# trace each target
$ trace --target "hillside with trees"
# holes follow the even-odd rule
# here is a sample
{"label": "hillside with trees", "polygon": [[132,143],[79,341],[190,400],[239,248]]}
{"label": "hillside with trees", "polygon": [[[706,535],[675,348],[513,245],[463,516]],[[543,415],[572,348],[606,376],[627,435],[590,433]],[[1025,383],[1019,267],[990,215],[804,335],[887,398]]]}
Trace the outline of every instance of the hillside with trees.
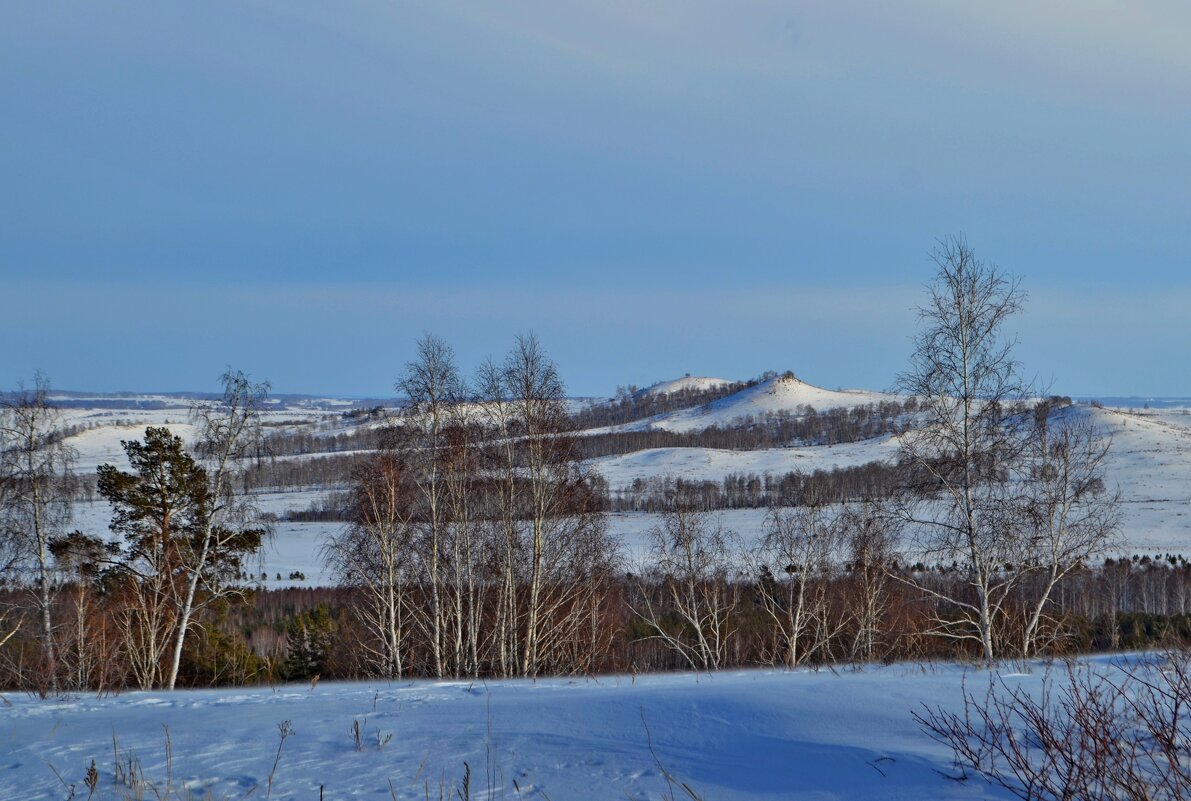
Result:
{"label": "hillside with trees", "polygon": [[[0,684],[51,693],[66,688],[160,687],[332,676],[511,676],[973,656],[987,659],[1144,644],[1183,631],[1191,593],[1191,572],[1178,554],[1117,561],[1122,501],[1108,474],[1111,437],[1094,415],[1065,398],[1036,399],[1019,377],[1005,325],[1024,305],[1019,285],[954,238],[940,243],[919,336],[898,395],[817,389],[786,372],[739,383],[683,379],[574,408],[555,364],[534,336],[519,337],[507,354],[464,376],[448,343],[428,334],[394,383],[401,403],[307,410],[304,417],[268,404],[268,385],[229,370],[220,395],[196,397],[186,415],[148,408],[157,418],[90,478],[75,469],[79,444],[110,447],[112,434],[57,407],[45,378],[6,399],[0,480],[4,533]],[[258,501],[281,489],[317,493],[291,520],[333,522],[320,553],[339,586],[299,590],[266,588],[254,567],[278,516],[261,510]],[[658,472],[613,485],[596,467],[613,459],[683,453],[735,454],[799,468],[714,475]],[[608,523],[612,513],[654,515],[639,548],[630,556]],[[71,527],[73,506],[107,507],[107,531]],[[765,509],[754,532],[725,527],[720,511]],[[171,432],[166,412],[183,422],[191,442]]]}

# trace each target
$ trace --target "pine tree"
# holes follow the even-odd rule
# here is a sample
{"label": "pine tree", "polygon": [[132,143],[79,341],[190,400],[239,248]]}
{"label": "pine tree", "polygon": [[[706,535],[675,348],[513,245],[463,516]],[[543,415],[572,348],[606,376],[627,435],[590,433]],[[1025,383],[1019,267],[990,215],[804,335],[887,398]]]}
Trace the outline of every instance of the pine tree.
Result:
{"label": "pine tree", "polygon": [[[216,501],[207,472],[186,450],[182,439],[163,427],[147,427],[143,441],[122,441],[132,472],[125,472],[108,463],[98,468],[98,493],[113,506],[112,531],[123,538],[117,547],[88,549],[103,560],[103,573],[120,594],[123,605],[118,620],[126,641],[134,675],[140,686],[173,685],[182,654],[176,646],[191,623],[190,613],[203,610],[205,602],[227,595],[222,583],[240,576],[243,556],[259,549],[264,531],[254,527],[230,529],[212,525],[212,506]],[[87,538],[78,538],[73,550],[86,550]],[[204,597],[192,597],[198,588]]]}
{"label": "pine tree", "polygon": [[106,572],[116,581],[125,602],[120,619],[136,680],[145,689],[161,682],[163,661],[176,632],[178,597],[184,582],[183,569],[185,550],[198,532],[209,502],[206,472],[185,450],[183,441],[164,427],[147,427],[143,441],[121,442],[133,472],[124,472],[107,463],[98,468],[98,493],[113,506],[111,530],[123,538],[119,552],[109,562]]}
{"label": "pine tree", "polygon": [[332,637],[337,627],[325,605],[320,604],[314,608],[301,613],[290,620],[286,628],[286,637],[288,652],[282,671],[286,679],[308,679],[321,674],[325,671],[330,651]]}

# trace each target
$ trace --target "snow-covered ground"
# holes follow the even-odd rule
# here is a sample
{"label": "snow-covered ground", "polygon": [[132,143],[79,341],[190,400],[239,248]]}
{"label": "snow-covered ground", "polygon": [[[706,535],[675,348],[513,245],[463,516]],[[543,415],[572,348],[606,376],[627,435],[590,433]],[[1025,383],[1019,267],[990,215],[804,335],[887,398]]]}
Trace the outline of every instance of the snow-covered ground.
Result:
{"label": "snow-covered ground", "polygon": [[[133,761],[148,780],[163,786],[166,776],[166,730],[173,748],[173,784],[220,798],[264,798],[280,741],[278,725],[290,720],[294,734],[284,741],[274,776],[271,798],[319,799],[363,799],[409,798],[451,796],[470,765],[472,799],[662,799],[669,792],[662,768],[708,801],[739,799],[965,799],[1010,797],[982,780],[953,781],[949,752],[920,732],[911,715],[925,704],[959,707],[965,681],[970,692],[986,688],[990,673],[948,665],[870,668],[860,672],[752,671],[579,679],[330,683],[175,692],[131,692],[99,698],[89,695],[47,700],[16,694],[0,702],[0,798],[52,799],[88,797],[83,779],[93,759],[100,773],[99,798],[114,798],[113,763]],[[1036,665],[1032,672],[1003,671],[1007,685],[1038,691],[1043,671]],[[352,728],[359,721],[363,750],[357,750]],[[1102,657],[1097,669],[1115,669]]]}

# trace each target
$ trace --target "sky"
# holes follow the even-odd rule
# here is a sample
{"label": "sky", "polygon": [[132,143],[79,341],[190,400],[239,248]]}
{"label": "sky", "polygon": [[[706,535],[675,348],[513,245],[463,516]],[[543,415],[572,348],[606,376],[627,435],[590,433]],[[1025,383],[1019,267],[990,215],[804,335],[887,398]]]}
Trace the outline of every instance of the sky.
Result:
{"label": "sky", "polygon": [[79,3],[13,0],[0,13],[0,389],[43,370],[57,388],[104,391],[209,390],[228,364],[269,380],[277,391],[388,397],[422,333],[451,341],[464,371],[507,351],[518,333],[533,332],[557,363],[572,395],[599,395],[688,373],[737,379],[786,368],[818,386],[887,389],[906,364],[936,240],[961,233],[980,256],[1022,279],[1030,300],[1011,328],[1025,372],[1058,392],[1075,395],[1191,395],[1191,5],[1182,0],[814,2],[667,0],[452,2],[230,0]]}

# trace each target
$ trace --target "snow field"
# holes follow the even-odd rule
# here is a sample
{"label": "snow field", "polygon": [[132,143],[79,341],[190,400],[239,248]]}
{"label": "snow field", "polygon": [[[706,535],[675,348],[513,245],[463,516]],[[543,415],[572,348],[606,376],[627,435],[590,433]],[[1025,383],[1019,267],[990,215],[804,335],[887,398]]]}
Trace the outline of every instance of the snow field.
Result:
{"label": "snow field", "polygon": [[[450,793],[470,765],[473,798],[660,799],[668,792],[662,768],[706,799],[961,799],[1009,797],[978,779],[959,784],[940,775],[951,772],[949,752],[919,731],[911,716],[923,703],[959,707],[965,680],[973,692],[987,685],[989,674],[949,665],[872,668],[860,672],[754,671],[544,680],[365,682],[174,692],[129,692],[111,697],[78,696],[46,701],[27,696],[10,696],[0,717],[0,798],[64,799],[69,783],[86,792],[81,782],[93,758],[101,774],[100,798],[113,798],[113,741],[122,761],[133,755],[149,781],[164,783],[166,727],[172,742],[174,784],[221,798],[263,797],[279,742],[278,724],[290,720],[295,733],[284,742],[271,797],[315,799],[322,784],[328,799],[390,798],[390,782],[397,798],[421,798],[428,785],[433,798],[442,786]],[[1005,681],[1035,691],[1042,682],[1042,668],[1030,674],[1006,673]],[[357,750],[352,724],[360,722],[361,750]]]}

